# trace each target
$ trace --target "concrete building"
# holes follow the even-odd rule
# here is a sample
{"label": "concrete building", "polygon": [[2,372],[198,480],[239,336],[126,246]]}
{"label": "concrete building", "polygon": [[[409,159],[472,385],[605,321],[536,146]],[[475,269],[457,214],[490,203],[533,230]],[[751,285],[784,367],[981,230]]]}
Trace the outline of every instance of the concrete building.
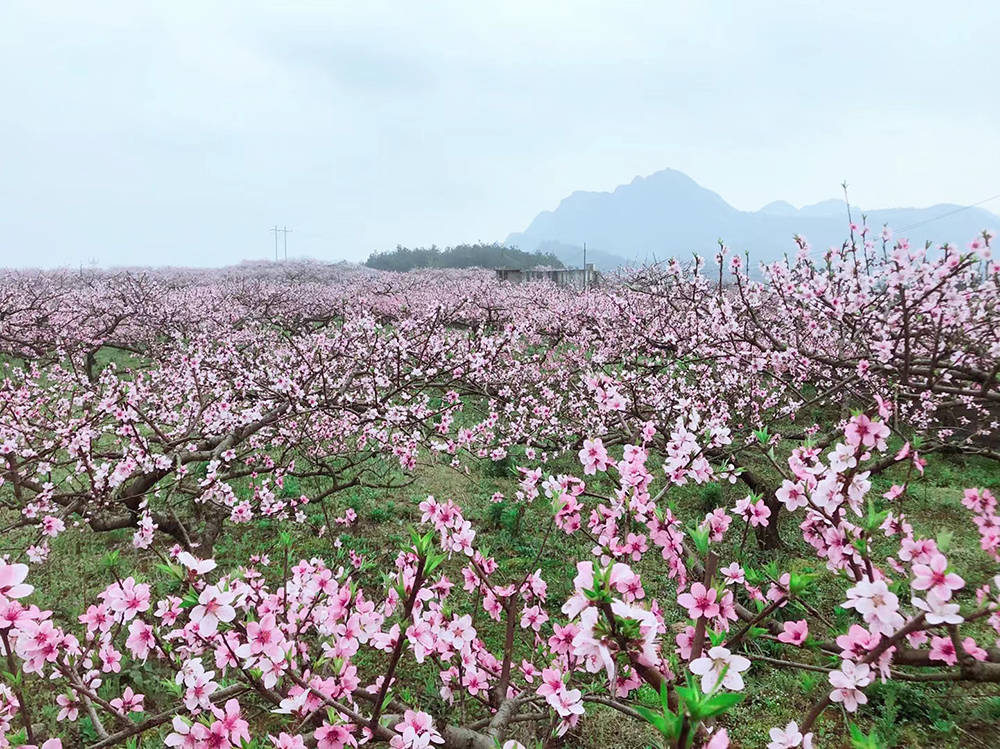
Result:
{"label": "concrete building", "polygon": [[495,270],[498,280],[516,283],[531,281],[549,281],[559,286],[571,288],[582,291],[586,288],[593,288],[600,284],[600,275],[595,269],[593,263],[588,263],[584,269],[521,269],[499,268]]}

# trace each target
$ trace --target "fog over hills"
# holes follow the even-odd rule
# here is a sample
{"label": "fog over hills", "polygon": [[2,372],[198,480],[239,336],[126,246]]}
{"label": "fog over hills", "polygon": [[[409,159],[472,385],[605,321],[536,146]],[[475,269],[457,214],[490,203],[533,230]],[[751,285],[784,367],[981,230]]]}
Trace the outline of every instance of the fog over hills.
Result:
{"label": "fog over hills", "polygon": [[[799,208],[783,200],[773,201],[757,211],[741,211],[728,204],[720,195],[703,187],[679,170],[665,169],[645,177],[638,177],[610,192],[576,191],[562,201],[554,211],[542,211],[523,232],[510,233],[505,243],[530,251],[538,249],[554,252],[565,264],[580,265],[584,241],[587,245],[588,261],[606,269],[620,264],[694,253],[707,255],[715,252],[719,238],[735,251],[749,250],[752,263],[772,261],[795,249],[792,237],[800,233],[816,251],[841,243],[849,231],[845,201],[832,199]],[[914,243],[951,241],[964,244],[984,229],[1000,229],[1000,216],[978,207],[966,208],[953,204],[938,204],[930,207],[873,209],[851,206],[856,223],[864,212],[869,226],[878,229],[887,223],[897,236],[907,236]]]}

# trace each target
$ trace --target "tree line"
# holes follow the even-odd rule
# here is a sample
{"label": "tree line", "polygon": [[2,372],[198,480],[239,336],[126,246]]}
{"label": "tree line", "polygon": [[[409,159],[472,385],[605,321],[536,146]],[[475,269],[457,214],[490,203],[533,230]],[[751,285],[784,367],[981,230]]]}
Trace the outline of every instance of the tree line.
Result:
{"label": "tree line", "polygon": [[394,251],[371,253],[365,264],[370,268],[402,272],[422,268],[471,268],[475,267],[492,268],[499,267],[525,269],[540,266],[563,268],[563,263],[551,252],[529,252],[497,243],[459,244],[443,249],[433,245],[429,248],[408,248],[398,245]]}

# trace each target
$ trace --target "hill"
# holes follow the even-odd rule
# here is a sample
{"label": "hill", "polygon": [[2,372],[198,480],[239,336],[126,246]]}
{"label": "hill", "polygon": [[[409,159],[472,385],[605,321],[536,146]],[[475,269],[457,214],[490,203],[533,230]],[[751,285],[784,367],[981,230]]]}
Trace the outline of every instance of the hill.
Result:
{"label": "hill", "polygon": [[[678,255],[714,253],[720,238],[735,251],[750,251],[752,261],[775,261],[791,248],[794,234],[803,235],[817,250],[841,243],[849,231],[845,202],[833,199],[800,208],[784,201],[775,201],[754,212],[740,211],[678,170],[666,169],[606,192],[575,192],[563,199],[555,210],[541,212],[524,231],[510,234],[505,243],[529,250],[552,248],[561,258],[582,256],[582,244],[587,243],[589,261],[592,255],[600,266],[619,258],[633,262]],[[940,204],[925,208],[896,208],[865,210],[869,225],[878,230],[885,223],[899,236],[908,236],[914,243],[970,240],[985,228],[1000,229],[1000,217],[981,208],[966,208],[953,204]],[[852,205],[856,222],[863,210]]]}

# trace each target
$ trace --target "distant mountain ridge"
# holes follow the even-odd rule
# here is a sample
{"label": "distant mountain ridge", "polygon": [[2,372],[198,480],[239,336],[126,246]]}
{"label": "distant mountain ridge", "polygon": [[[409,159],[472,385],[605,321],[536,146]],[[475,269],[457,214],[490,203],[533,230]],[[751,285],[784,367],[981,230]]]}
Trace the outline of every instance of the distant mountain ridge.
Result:
{"label": "distant mountain ridge", "polygon": [[[610,192],[577,191],[562,200],[555,210],[541,212],[523,232],[510,233],[504,244],[529,251],[551,251],[569,266],[580,266],[584,241],[587,245],[589,261],[606,268],[663,257],[715,253],[719,238],[735,251],[749,251],[752,263],[773,261],[794,249],[792,237],[799,233],[817,250],[840,244],[849,233],[845,201],[833,199],[798,208],[785,201],[775,201],[754,212],[737,210],[716,193],[703,187],[679,170],[665,169],[645,177],[638,177]],[[869,225],[877,230],[887,223],[895,234],[908,236],[912,242],[967,242],[984,229],[1000,228],[1000,217],[980,207],[968,208],[953,204],[940,204],[925,208],[891,208],[864,211]],[[859,222],[862,210],[851,205],[854,220]]]}

